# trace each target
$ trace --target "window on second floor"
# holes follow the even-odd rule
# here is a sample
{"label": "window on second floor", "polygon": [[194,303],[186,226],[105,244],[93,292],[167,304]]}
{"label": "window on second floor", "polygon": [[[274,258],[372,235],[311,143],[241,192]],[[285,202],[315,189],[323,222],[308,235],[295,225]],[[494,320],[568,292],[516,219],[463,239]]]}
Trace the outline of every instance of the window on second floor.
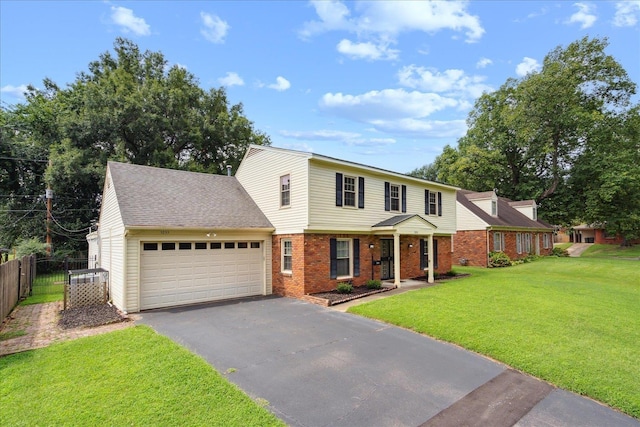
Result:
{"label": "window on second floor", "polygon": [[356,207],[359,209],[364,209],[365,197],[365,181],[364,177],[360,177],[346,176],[341,173],[336,173],[336,200],[335,205],[339,207]]}
{"label": "window on second floor", "polygon": [[280,207],[290,206],[290,175],[287,175],[280,177]]}
{"label": "window on second floor", "polygon": [[348,206],[355,207],[356,205],[356,178],[349,176],[344,176],[343,193],[343,200],[344,206]]}
{"label": "window on second floor", "polygon": [[391,203],[390,207],[391,211],[399,211],[400,209],[400,192],[399,187],[400,186],[391,184],[390,187],[390,203]]}
{"label": "window on second floor", "polygon": [[433,215],[442,216],[442,193],[437,191],[425,190],[425,215]]}
{"label": "window on second floor", "polygon": [[493,216],[497,216],[497,202],[496,200],[492,200],[491,203],[491,215]]}

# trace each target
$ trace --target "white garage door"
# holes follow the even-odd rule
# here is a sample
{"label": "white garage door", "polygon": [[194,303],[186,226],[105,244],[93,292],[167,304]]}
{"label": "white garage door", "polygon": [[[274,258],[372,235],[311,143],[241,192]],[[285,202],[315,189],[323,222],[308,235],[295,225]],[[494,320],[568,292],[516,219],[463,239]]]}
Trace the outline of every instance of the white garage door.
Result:
{"label": "white garage door", "polygon": [[265,279],[262,241],[193,242],[142,242],[140,273],[141,278],[140,289],[140,304],[142,309],[158,308],[263,294]]}

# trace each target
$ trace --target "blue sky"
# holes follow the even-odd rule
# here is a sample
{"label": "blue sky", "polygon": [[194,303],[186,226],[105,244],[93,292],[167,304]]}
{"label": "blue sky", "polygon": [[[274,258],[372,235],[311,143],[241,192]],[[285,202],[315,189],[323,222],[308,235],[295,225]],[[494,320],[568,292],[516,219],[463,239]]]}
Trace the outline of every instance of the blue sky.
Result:
{"label": "blue sky", "polygon": [[103,52],[111,50],[116,36],[130,38],[143,50],[161,51],[170,63],[182,65],[195,75],[203,88],[225,86],[231,103],[242,102],[248,118],[261,130],[270,135],[274,146],[305,150],[405,173],[433,161],[445,145],[453,145],[466,132],[465,120],[479,94],[496,89],[510,77],[517,78],[537,70],[546,54],[559,45],[565,46],[585,36],[610,38],[607,51],[621,63],[635,83],[640,83],[640,1],[494,1],[444,2],[236,1],[0,1],[0,93],[2,105],[22,103],[21,92],[28,83],[41,88],[43,78],[49,77],[63,88]]}

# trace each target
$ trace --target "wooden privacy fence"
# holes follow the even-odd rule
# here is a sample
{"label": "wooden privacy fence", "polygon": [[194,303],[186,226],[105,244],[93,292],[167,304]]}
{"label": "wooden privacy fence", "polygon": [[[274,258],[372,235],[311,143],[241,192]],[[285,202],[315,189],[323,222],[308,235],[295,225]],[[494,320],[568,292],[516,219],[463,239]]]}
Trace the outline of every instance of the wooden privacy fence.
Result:
{"label": "wooden privacy fence", "polygon": [[9,315],[20,299],[28,296],[35,274],[35,256],[31,255],[18,259],[12,260],[0,265],[0,320],[4,319]]}

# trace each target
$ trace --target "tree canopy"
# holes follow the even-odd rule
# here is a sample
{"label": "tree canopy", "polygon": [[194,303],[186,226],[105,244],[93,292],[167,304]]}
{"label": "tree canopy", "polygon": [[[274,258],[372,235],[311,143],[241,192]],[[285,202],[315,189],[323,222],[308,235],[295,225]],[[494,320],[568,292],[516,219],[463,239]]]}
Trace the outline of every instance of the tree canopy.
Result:
{"label": "tree canopy", "polygon": [[[617,171],[631,171],[632,150],[621,149],[625,144],[632,145],[633,135],[638,124],[630,101],[636,90],[636,85],[617,61],[605,52],[608,40],[586,37],[563,47],[558,47],[546,55],[541,70],[519,79],[509,78],[497,91],[483,94],[476,102],[467,119],[468,131],[458,142],[457,147],[447,146],[428,169],[439,180],[471,190],[480,191],[495,189],[499,195],[515,200],[535,199],[541,207],[540,214],[545,220],[557,224],[568,224],[575,220],[608,223],[614,219],[605,215],[586,214],[595,210],[587,207],[597,191],[594,187],[596,181],[610,186],[610,178],[593,166],[595,156],[606,154]],[[585,178],[588,174],[592,180],[586,185]],[[582,178],[578,185],[578,169]],[[636,199],[640,198],[640,193],[635,193]],[[620,130],[625,129],[624,137]]]}
{"label": "tree canopy", "polygon": [[0,177],[0,245],[13,246],[17,240],[45,236],[45,208],[43,196],[47,183],[54,189],[54,243],[59,247],[79,248],[86,243],[84,236],[90,224],[98,215],[106,162],[112,160],[155,166],[213,173],[225,173],[227,164],[237,168],[249,144],[270,145],[270,137],[255,128],[252,122],[245,117],[242,104],[230,105],[224,88],[204,90],[194,75],[178,65],[170,66],[161,52],[141,51],[135,43],[122,38],[116,38],[113,52],[104,52],[65,89],[49,79],[44,79],[42,90],[29,85],[25,103],[1,108]]}

